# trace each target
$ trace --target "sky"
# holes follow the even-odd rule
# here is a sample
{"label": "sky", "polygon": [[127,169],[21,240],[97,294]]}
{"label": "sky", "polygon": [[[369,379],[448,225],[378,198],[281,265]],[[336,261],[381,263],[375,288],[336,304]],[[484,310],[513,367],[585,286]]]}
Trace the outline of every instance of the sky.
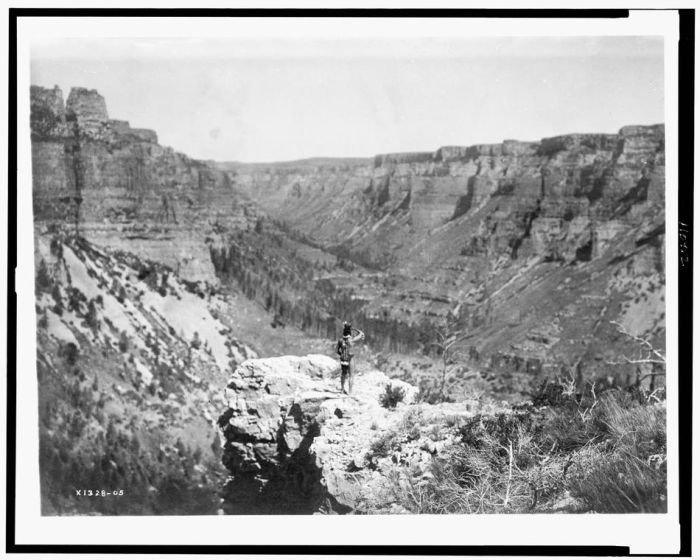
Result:
{"label": "sky", "polygon": [[337,39],[204,39],[55,39],[32,46],[31,83],[47,87],[60,86],[66,99],[71,87],[80,86],[98,90],[105,97],[110,118],[128,120],[134,127],[155,129],[161,143],[199,159],[252,162],[284,161],[310,157],[370,157],[379,153],[435,150],[441,146],[500,142],[505,139],[533,140],[571,132],[615,132],[625,125],[664,122],[664,78],[662,37],[530,37]]}

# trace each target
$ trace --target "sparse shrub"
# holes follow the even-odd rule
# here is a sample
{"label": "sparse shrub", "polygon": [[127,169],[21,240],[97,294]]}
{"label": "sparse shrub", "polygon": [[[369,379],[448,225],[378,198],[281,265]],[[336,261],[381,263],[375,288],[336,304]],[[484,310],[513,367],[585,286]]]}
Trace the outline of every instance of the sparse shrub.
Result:
{"label": "sparse shrub", "polygon": [[185,456],[188,452],[188,450],[180,437],[178,437],[175,444],[175,448],[177,451],[179,456],[181,457]]}
{"label": "sparse shrub", "polygon": [[[441,387],[441,382],[439,379],[428,377],[424,377],[419,380],[419,391],[416,399],[417,401],[429,404],[437,404],[443,402],[454,402],[454,398],[445,393],[444,387]],[[419,367],[425,370],[425,363]]]}
{"label": "sparse shrub", "polygon": [[376,356],[375,360],[375,364],[374,364],[376,368],[377,369],[384,372],[389,364],[389,362],[385,355],[380,353]]}
{"label": "sparse shrub", "polygon": [[61,347],[61,352],[69,366],[72,366],[76,364],[79,356],[79,351],[77,346],[73,342],[69,342]]}
{"label": "sparse shrub", "polygon": [[399,425],[401,430],[405,432],[411,430],[412,428],[422,424],[423,420],[422,415],[420,409],[410,408],[403,416]]}
{"label": "sparse shrub", "polygon": [[97,408],[95,412],[95,418],[98,424],[101,425],[104,423],[105,419],[104,413],[101,409]]}
{"label": "sparse shrub", "polygon": [[161,276],[161,281],[160,285],[157,290],[159,294],[163,297],[166,297],[168,294],[168,274],[164,272]]}
{"label": "sparse shrub", "polygon": [[595,410],[596,414],[591,418],[599,430],[606,432],[619,446],[627,448],[634,455],[647,457],[651,455],[665,452],[666,446],[666,415],[665,406],[660,404],[646,405],[631,404],[628,409],[621,403],[624,393],[617,392],[604,395],[600,400],[600,406]]}
{"label": "sparse shrub", "polygon": [[585,459],[577,461],[572,469],[573,473],[567,485],[572,495],[583,500],[591,510],[602,513],[629,513],[633,512],[650,513],[666,512],[666,480],[667,474],[665,460],[653,465],[636,455],[631,455],[625,450],[616,450],[612,453],[594,449],[586,454]]}
{"label": "sparse shrub", "polygon": [[433,424],[430,428],[428,432],[428,436],[431,440],[436,441],[440,440],[441,431],[442,433],[442,428],[440,424]]}
{"label": "sparse shrub", "polygon": [[380,458],[388,456],[397,442],[397,434],[393,432],[385,432],[378,438],[371,443],[370,446],[371,455],[375,457],[380,457]]}
{"label": "sparse shrub", "polygon": [[71,287],[68,291],[68,304],[67,306],[69,311],[78,313],[80,311],[81,303],[86,300],[85,295],[76,288]]}
{"label": "sparse shrub", "polygon": [[47,314],[45,310],[44,310],[40,313],[38,321],[38,327],[42,329],[44,329],[48,328],[48,318]]}
{"label": "sparse shrub", "polygon": [[58,239],[54,237],[50,242],[50,251],[51,255],[61,258],[63,253],[62,249],[63,249],[62,245]]}
{"label": "sparse shrub", "polygon": [[191,347],[195,349],[199,349],[201,346],[201,340],[197,331],[195,331],[193,335],[193,337],[191,341]]}
{"label": "sparse shrub", "polygon": [[58,285],[54,283],[51,293],[53,300],[54,298],[55,304],[53,310],[57,315],[61,316],[64,310],[62,298],[60,290]]}
{"label": "sparse shrub", "polygon": [[52,281],[48,271],[48,268],[44,260],[45,259],[41,259],[38,266],[37,270],[36,279],[36,288],[37,292],[47,292],[51,289],[52,285]]}
{"label": "sparse shrub", "polygon": [[441,402],[441,396],[434,380],[424,379],[420,379],[419,390],[416,401],[429,404],[436,404]]}
{"label": "sparse shrub", "polygon": [[[593,389],[586,394],[553,388],[550,383],[538,405],[525,403],[509,412],[490,415],[482,414],[466,419],[459,428],[461,442],[448,446],[432,459],[429,478],[405,468],[391,485],[396,498],[405,507],[414,513],[468,513],[549,511],[565,497],[565,490],[570,497],[560,507],[568,511],[623,512],[666,512],[666,424],[665,403],[648,400],[641,404],[634,394],[626,391],[607,391],[600,398]],[[387,455],[398,442],[386,435],[373,443],[373,451]],[[427,432],[435,439],[440,439],[440,425]],[[458,419],[447,419],[443,424],[459,425]]]}
{"label": "sparse shrub", "polygon": [[93,330],[97,329],[99,324],[95,302],[92,298],[88,303],[88,307],[85,319],[87,324],[89,328]]}
{"label": "sparse shrub", "polygon": [[126,291],[123,285],[119,285],[119,286],[116,297],[117,301],[121,304],[124,304],[127,297]]}
{"label": "sparse shrub", "polygon": [[127,333],[125,331],[121,331],[120,336],[120,338],[118,342],[118,347],[120,351],[120,352],[125,353],[128,351],[129,347],[129,341]]}
{"label": "sparse shrub", "polygon": [[399,402],[402,402],[405,397],[405,393],[403,388],[388,383],[385,387],[385,391],[381,395],[379,400],[381,405],[386,408],[395,408]]}

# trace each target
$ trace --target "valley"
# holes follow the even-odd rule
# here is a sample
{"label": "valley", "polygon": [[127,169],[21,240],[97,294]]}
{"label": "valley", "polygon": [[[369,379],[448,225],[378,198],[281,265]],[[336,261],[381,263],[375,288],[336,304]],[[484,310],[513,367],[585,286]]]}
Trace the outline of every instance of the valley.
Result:
{"label": "valley", "polygon": [[[505,414],[524,400],[534,400],[550,382],[571,382],[565,406],[579,409],[588,390],[637,390],[647,397],[664,388],[658,364],[643,361],[639,338],[665,352],[664,125],[629,126],[610,134],[571,134],[529,142],[506,140],[500,144],[438,147],[434,152],[377,155],[373,158],[315,158],[293,162],[253,163],[198,161],[159,144],[157,134],[108,117],[106,100],[95,90],[73,88],[64,102],[61,90],[31,86],[31,120],[42,492],[43,514],[179,514],[246,513],[262,489],[287,488],[284,468],[311,476],[309,496],[290,494],[286,511],[415,513],[408,502],[375,503],[340,476],[331,491],[319,481],[351,456],[336,456],[337,433],[361,456],[349,471],[380,488],[383,477],[396,476],[389,449],[372,448],[377,460],[368,459],[370,442],[353,440],[353,427],[369,439],[385,434],[408,469],[419,460],[422,476],[443,447],[453,454],[471,436],[462,430],[472,416]],[[346,319],[365,331],[367,340],[354,358],[362,391],[358,402],[335,402],[334,344]],[[105,484],[129,489],[128,497],[89,502],[60,489]],[[304,366],[313,382],[271,371],[265,359],[310,356]],[[388,382],[403,388],[399,407],[376,405]],[[269,381],[282,408],[297,411],[284,416],[258,392]],[[297,436],[263,435],[263,421],[282,425]],[[245,391],[261,402],[259,414],[245,407]],[[666,421],[657,402],[652,422]],[[532,503],[523,481],[522,509]],[[402,414],[413,414],[415,429],[405,423]],[[295,402],[294,391],[315,393]],[[235,387],[252,377],[256,388]],[[400,432],[408,448],[391,435]],[[562,497],[558,486],[550,505]],[[543,414],[541,423],[559,422]],[[582,433],[589,429],[584,412]]]}

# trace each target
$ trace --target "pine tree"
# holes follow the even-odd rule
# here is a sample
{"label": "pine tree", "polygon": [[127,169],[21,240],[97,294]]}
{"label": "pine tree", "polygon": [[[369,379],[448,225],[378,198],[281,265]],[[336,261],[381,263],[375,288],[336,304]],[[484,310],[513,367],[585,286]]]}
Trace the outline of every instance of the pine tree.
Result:
{"label": "pine tree", "polygon": [[192,338],[191,344],[192,348],[197,349],[201,348],[201,340],[197,331],[195,331],[193,335],[193,340]]}
{"label": "pine tree", "polygon": [[97,312],[94,300],[92,298],[88,303],[88,308],[85,320],[89,328],[93,330],[93,331],[97,329],[98,325],[98,321]]}

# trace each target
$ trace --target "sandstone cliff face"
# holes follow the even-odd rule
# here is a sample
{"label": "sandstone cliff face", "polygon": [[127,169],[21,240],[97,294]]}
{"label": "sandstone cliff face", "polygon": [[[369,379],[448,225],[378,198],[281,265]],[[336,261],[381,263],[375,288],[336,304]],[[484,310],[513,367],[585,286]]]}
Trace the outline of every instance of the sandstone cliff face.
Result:
{"label": "sandstone cliff face", "polygon": [[207,233],[218,227],[248,227],[252,210],[232,191],[226,174],[203,162],[197,161],[158,144],[156,132],[132,128],[127,121],[109,119],[104,98],[95,90],[72,88],[64,108],[62,92],[58,87],[50,90],[32,85],[31,115],[34,211],[37,222],[79,223],[80,234],[103,245],[129,250],[147,258],[156,258],[177,269],[187,278],[216,281],[204,240]]}
{"label": "sandstone cliff face", "polygon": [[623,127],[619,133],[610,135],[576,134],[544,139],[540,142],[520,142],[508,140],[501,144],[464,147],[448,146],[434,152],[379,155],[373,161],[359,161],[347,164],[323,162],[295,167],[286,165],[226,166],[236,171],[235,186],[269,207],[271,212],[325,246],[342,245],[358,257],[365,251],[378,266],[392,263],[397,252],[401,255],[434,230],[465,215],[482,228],[492,226],[487,246],[475,235],[474,250],[487,250],[490,257],[517,254],[524,237],[532,235],[534,246],[531,251],[542,257],[557,259],[580,247],[582,229],[596,237],[593,250],[605,244],[618,219],[625,220],[632,205],[645,202],[663,204],[664,172],[664,138],[663,125]]}

